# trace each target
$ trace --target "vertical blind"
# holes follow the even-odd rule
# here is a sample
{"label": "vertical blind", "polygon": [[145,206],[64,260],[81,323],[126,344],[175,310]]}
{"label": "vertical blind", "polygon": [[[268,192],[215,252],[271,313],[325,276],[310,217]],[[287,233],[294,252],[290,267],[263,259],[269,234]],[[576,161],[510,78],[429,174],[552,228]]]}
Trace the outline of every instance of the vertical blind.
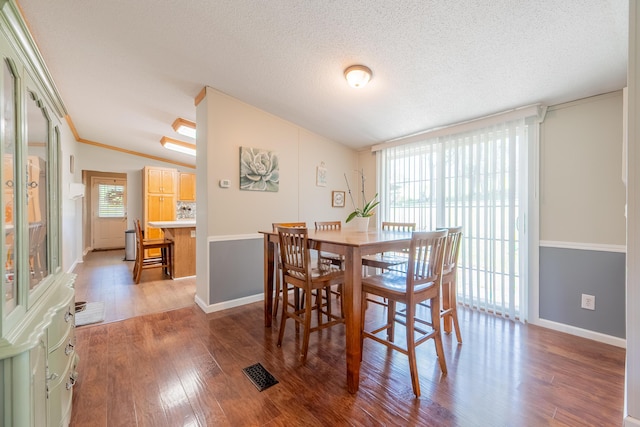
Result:
{"label": "vertical blind", "polygon": [[457,295],[459,301],[466,305],[516,319],[526,320],[526,274],[527,248],[524,230],[524,215],[527,211],[527,148],[530,125],[522,118],[462,133],[439,136],[407,144],[384,148],[378,151],[378,187],[381,202],[379,221],[415,222],[417,230],[426,230],[463,225],[463,236],[459,263]]}

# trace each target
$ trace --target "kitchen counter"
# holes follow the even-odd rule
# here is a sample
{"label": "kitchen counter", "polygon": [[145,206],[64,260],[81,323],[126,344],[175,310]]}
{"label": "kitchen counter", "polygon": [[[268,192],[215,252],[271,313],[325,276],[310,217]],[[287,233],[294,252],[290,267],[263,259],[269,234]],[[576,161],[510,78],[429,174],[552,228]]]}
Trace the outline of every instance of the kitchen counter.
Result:
{"label": "kitchen counter", "polygon": [[150,226],[158,228],[175,228],[188,227],[195,228],[196,224],[195,218],[190,220],[184,219],[183,220],[169,221],[150,221],[149,224]]}
{"label": "kitchen counter", "polygon": [[196,231],[195,233],[196,224],[196,220],[179,220],[175,221],[149,221],[150,226],[162,229],[165,238],[174,241],[174,249],[172,253],[173,277],[176,278],[194,276],[196,272]]}

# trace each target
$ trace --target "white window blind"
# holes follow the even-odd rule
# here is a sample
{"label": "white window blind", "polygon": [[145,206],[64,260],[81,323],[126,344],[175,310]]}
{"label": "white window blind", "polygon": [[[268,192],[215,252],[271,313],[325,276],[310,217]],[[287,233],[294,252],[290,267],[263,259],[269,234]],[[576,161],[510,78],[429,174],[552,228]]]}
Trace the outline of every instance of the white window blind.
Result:
{"label": "white window blind", "polygon": [[120,185],[102,184],[98,184],[98,216],[101,218],[121,218],[125,216],[125,207],[124,186]]}
{"label": "white window blind", "polygon": [[526,321],[526,276],[527,248],[523,225],[527,206],[527,150],[530,125],[522,118],[458,134],[435,136],[425,140],[382,148],[378,156],[378,186],[381,202],[379,221],[415,222],[417,230],[425,230],[462,225],[464,236],[461,249],[458,276],[458,301],[469,306]]}

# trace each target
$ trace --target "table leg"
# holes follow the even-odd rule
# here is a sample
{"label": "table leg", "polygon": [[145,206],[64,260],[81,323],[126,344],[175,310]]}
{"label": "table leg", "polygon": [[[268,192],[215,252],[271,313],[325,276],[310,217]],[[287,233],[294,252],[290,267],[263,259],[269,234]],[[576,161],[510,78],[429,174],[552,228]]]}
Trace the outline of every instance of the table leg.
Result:
{"label": "table leg", "polygon": [[272,323],[273,302],[274,282],[274,260],[275,244],[270,240],[270,236],[265,233],[264,236],[264,323],[265,327],[270,327]]}
{"label": "table leg", "polygon": [[350,393],[357,393],[359,386],[359,373],[362,355],[361,336],[361,318],[362,290],[361,283],[362,267],[360,249],[359,247],[349,247],[345,256],[345,282],[343,288],[344,293],[343,298],[346,332],[346,352],[347,374],[347,388]]}

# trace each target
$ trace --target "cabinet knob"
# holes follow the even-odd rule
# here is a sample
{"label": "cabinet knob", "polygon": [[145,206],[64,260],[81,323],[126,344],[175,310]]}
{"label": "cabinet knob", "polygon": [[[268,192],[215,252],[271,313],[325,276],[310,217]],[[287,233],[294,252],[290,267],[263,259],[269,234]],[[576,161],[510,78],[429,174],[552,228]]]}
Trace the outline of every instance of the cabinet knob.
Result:
{"label": "cabinet knob", "polygon": [[67,313],[65,313],[64,320],[68,323],[73,316],[73,313],[71,311],[67,311]]}
{"label": "cabinet knob", "polygon": [[69,390],[75,385],[77,381],[78,373],[74,371],[69,377],[69,381],[67,381],[66,386],[65,384],[67,390]]}
{"label": "cabinet knob", "polygon": [[70,341],[65,348],[65,355],[67,355],[67,356],[73,352],[74,350],[74,344]]}

